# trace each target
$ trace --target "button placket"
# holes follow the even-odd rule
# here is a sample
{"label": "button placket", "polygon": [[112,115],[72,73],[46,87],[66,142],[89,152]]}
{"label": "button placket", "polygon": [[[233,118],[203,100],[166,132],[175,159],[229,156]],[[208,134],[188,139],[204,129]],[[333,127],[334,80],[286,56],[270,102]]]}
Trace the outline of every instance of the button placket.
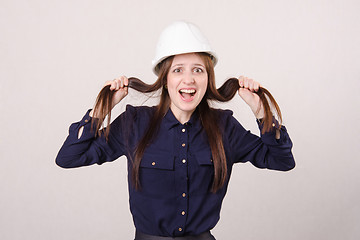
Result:
{"label": "button placket", "polygon": [[188,161],[188,149],[189,145],[188,134],[188,127],[185,123],[185,125],[180,125],[177,130],[179,135],[179,143],[178,147],[179,151],[177,167],[178,165],[180,173],[178,176],[181,178],[179,179],[180,185],[178,190],[179,201],[178,210],[177,208],[179,218],[178,227],[177,231],[180,237],[184,232],[184,228],[186,224],[188,205],[187,195],[188,181],[188,170],[187,168],[188,164],[187,159]]}

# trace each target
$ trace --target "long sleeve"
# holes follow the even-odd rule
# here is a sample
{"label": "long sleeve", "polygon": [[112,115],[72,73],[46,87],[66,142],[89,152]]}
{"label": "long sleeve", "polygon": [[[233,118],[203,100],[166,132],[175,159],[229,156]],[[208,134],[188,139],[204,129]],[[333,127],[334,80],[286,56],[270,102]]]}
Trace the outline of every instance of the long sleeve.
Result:
{"label": "long sleeve", "polygon": [[[276,136],[275,128],[278,123],[274,118],[274,128],[270,131],[263,134],[259,137],[244,129],[242,125],[232,116],[232,112],[229,111],[226,123],[226,129],[227,137],[230,147],[230,153],[234,163],[241,162],[246,162],[250,161],[253,165],[259,168],[266,168],[275,170],[286,171],[293,169],[295,166],[294,158],[291,151],[292,147],[292,142],[284,125],[280,130],[280,138],[276,139],[275,134]],[[263,127],[258,121],[258,125],[261,133]]]}
{"label": "long sleeve", "polygon": [[[95,131],[91,129],[91,123],[92,119],[89,115],[90,109],[85,115],[80,122],[72,123],[69,129],[69,133],[56,158],[56,164],[61,167],[66,168],[72,168],[91,165],[96,163],[100,165],[105,162],[113,161],[126,153],[128,142],[125,137],[125,133],[128,128],[126,124],[134,118],[134,108],[129,106],[126,111],[114,120],[110,127],[110,131],[108,141],[106,141],[104,136],[95,137]],[[78,132],[81,127],[84,127],[82,134],[78,139]]]}

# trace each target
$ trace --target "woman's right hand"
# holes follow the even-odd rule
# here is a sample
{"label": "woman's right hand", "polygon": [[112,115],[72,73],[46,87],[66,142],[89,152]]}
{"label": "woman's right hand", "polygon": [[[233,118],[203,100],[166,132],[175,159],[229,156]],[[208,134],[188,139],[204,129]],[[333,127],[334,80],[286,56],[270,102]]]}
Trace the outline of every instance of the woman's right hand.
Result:
{"label": "woman's right hand", "polygon": [[[111,81],[107,81],[104,86],[103,88],[107,86],[110,86],[110,90],[115,92],[113,96],[112,101],[111,109],[121,101],[128,93],[128,86],[129,82],[127,77],[123,76],[121,76]],[[90,117],[98,117],[98,112],[96,113],[94,113],[94,109],[89,113]]]}
{"label": "woman's right hand", "polygon": [[104,87],[110,85],[110,90],[115,91],[112,101],[112,108],[122,100],[128,93],[128,78],[124,76],[121,76],[111,81],[107,81],[104,86]]}

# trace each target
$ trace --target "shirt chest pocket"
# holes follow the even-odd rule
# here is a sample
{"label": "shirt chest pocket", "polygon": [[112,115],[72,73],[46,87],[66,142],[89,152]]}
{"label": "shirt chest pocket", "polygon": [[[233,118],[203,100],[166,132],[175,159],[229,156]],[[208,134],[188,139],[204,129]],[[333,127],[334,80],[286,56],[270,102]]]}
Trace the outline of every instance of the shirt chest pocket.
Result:
{"label": "shirt chest pocket", "polygon": [[190,180],[192,180],[192,183],[198,194],[199,193],[203,193],[208,192],[211,187],[213,182],[214,172],[214,167],[212,159],[212,157],[210,149],[204,149],[202,150],[192,154],[195,160],[192,165],[191,167],[190,176]]}
{"label": "shirt chest pocket", "polygon": [[170,193],[174,191],[175,187],[174,159],[174,155],[167,153],[162,153],[145,153],[143,159],[141,160],[139,173],[141,188],[144,194],[153,196],[154,197],[160,197]]}
{"label": "shirt chest pocket", "polygon": [[203,149],[205,150],[197,151],[197,152],[193,154],[195,158],[198,165],[203,166],[213,166],[212,154],[211,153],[210,149]]}

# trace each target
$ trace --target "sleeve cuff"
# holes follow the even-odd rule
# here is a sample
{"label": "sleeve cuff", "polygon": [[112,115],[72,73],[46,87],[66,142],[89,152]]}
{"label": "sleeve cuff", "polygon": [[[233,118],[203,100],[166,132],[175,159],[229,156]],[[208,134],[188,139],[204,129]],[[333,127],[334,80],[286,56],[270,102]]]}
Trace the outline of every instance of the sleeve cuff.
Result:
{"label": "sleeve cuff", "polygon": [[[287,131],[285,127],[286,126],[281,126],[281,128],[279,130],[280,125],[279,123],[273,115],[272,123],[272,127],[270,131],[263,133],[262,134],[263,126],[265,124],[261,123],[261,119],[256,119],[256,121],[260,130],[260,135],[263,142],[268,145],[277,145],[282,144],[282,143],[285,139],[287,135]],[[280,138],[278,139],[276,139],[276,130],[277,128],[280,132]]]}
{"label": "sleeve cuff", "polygon": [[[99,119],[90,117],[89,113],[90,113],[92,109],[89,109],[80,121],[72,124],[70,127],[69,131],[69,135],[74,136],[74,140],[79,141],[87,140],[95,137],[95,127],[92,128],[92,124],[94,126],[96,126],[97,120]],[[80,138],[78,138],[78,132],[81,127],[84,127],[82,134]]]}

